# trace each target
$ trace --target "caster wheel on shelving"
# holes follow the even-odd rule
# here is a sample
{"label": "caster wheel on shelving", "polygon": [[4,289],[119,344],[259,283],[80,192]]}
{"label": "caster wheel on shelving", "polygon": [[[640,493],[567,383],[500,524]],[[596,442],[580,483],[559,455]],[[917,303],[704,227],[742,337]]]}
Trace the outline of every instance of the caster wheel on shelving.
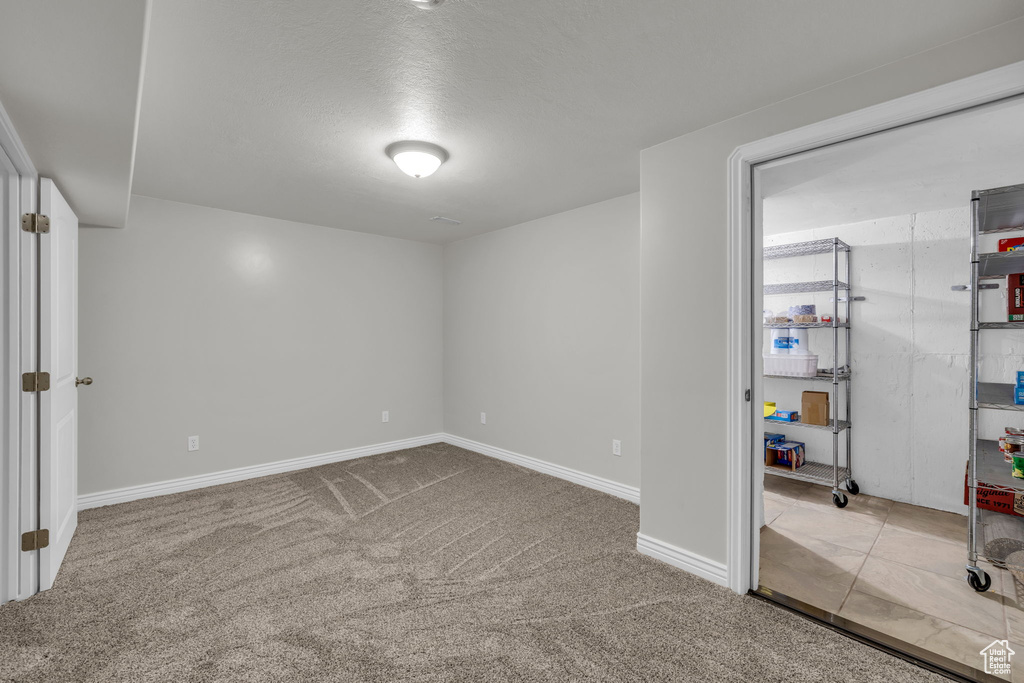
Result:
{"label": "caster wheel on shelving", "polygon": [[841,508],[845,508],[848,503],[848,498],[844,494],[840,493],[833,493],[833,502],[836,507]]}
{"label": "caster wheel on shelving", "polygon": [[848,492],[852,495],[858,495],[860,491],[857,483],[854,480],[850,479],[846,481],[846,487]]}
{"label": "caster wheel on shelving", "polygon": [[972,571],[969,571],[967,578],[969,584],[976,592],[985,592],[991,587],[992,583],[991,577],[984,571],[981,572],[983,579]]}

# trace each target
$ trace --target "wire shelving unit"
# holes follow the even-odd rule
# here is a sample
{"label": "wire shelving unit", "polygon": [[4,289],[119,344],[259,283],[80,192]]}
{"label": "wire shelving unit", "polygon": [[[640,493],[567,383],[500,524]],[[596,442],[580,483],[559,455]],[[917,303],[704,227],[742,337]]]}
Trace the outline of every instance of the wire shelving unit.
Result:
{"label": "wire shelving unit", "polygon": [[[802,377],[765,374],[764,378],[825,382],[831,383],[831,418],[826,425],[813,425],[800,422],[786,422],[765,418],[765,425],[773,425],[776,429],[798,427],[832,432],[832,465],[809,462],[794,470],[772,466],[764,467],[767,473],[788,478],[831,485],[834,504],[841,509],[847,506],[848,499],[841,485],[852,495],[859,494],[859,487],[853,478],[852,451],[850,341],[851,301],[855,300],[849,284],[840,280],[840,258],[845,259],[845,274],[848,279],[851,273],[850,246],[837,238],[830,238],[789,244],[764,247],[763,260],[771,260],[825,254],[832,254],[832,279],[764,285],[763,294],[767,296],[820,292],[831,292],[833,307],[832,322],[800,323],[764,323],[764,329],[807,328],[828,328],[832,329],[833,364],[830,369],[819,369],[814,376]],[[845,436],[845,465],[840,464],[840,435]],[[845,337],[846,363],[840,363],[840,337]],[[844,414],[840,416],[840,391],[845,391]]]}
{"label": "wire shelving unit", "polygon": [[1024,518],[978,508],[978,488],[980,483],[989,491],[1024,494],[1024,480],[1013,478],[997,442],[979,438],[979,410],[1024,411],[1024,405],[1014,404],[1014,384],[982,382],[979,377],[980,331],[996,329],[1024,329],[1023,322],[979,322],[981,291],[998,288],[985,280],[1005,279],[1008,274],[1024,273],[1024,251],[979,253],[979,240],[982,235],[1024,230],[1024,184],[973,192],[971,204],[971,285],[970,373],[969,428],[969,455],[967,471],[968,525],[968,544],[967,579],[970,586],[978,592],[988,591],[993,580],[978,564],[979,557],[1000,568],[1007,568],[1006,558],[986,555],[989,539],[1010,537],[1024,540]]}

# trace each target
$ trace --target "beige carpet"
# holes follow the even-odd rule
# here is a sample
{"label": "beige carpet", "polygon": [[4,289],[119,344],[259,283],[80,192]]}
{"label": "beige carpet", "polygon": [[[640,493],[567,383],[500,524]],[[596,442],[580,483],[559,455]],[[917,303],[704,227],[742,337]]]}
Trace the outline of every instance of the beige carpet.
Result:
{"label": "beige carpet", "polygon": [[630,681],[914,681],[942,679],[756,599],[742,597],[635,552],[638,508],[628,502],[457,448],[440,444],[207,489],[86,511],[54,588],[29,600],[0,606],[0,680],[60,682],[83,681]]}

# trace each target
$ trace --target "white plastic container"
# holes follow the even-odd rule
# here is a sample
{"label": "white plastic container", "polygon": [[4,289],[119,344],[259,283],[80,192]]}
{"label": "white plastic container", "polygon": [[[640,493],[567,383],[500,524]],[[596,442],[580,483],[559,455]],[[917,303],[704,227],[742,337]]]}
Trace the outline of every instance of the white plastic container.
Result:
{"label": "white plastic container", "polygon": [[818,356],[813,354],[801,355],[779,355],[763,354],[764,366],[764,374],[799,377],[814,377],[817,373]]}
{"label": "white plastic container", "polygon": [[771,331],[770,353],[773,355],[787,355],[791,353],[792,345],[792,339],[790,336],[790,329],[786,328],[776,328]]}
{"label": "white plastic container", "polygon": [[790,348],[789,353],[792,355],[810,355],[808,336],[808,332],[807,328],[790,328],[788,331],[790,338]]}

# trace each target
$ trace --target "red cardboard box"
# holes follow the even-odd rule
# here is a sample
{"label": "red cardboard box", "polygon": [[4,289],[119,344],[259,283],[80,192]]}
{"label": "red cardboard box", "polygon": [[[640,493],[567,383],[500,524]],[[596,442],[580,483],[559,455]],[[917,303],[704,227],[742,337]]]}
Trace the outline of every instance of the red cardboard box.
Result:
{"label": "red cardboard box", "polygon": [[999,240],[998,245],[998,252],[1015,251],[1024,248],[1024,238],[1008,238]]}
{"label": "red cardboard box", "polygon": [[1024,273],[1007,275],[1008,322],[1024,320]]}
{"label": "red cardboard box", "polygon": [[[1024,493],[1010,491],[994,488],[980,481],[977,486],[977,494],[976,499],[978,508],[1020,517],[1024,517]],[[968,471],[965,469],[964,505],[969,505]]]}

